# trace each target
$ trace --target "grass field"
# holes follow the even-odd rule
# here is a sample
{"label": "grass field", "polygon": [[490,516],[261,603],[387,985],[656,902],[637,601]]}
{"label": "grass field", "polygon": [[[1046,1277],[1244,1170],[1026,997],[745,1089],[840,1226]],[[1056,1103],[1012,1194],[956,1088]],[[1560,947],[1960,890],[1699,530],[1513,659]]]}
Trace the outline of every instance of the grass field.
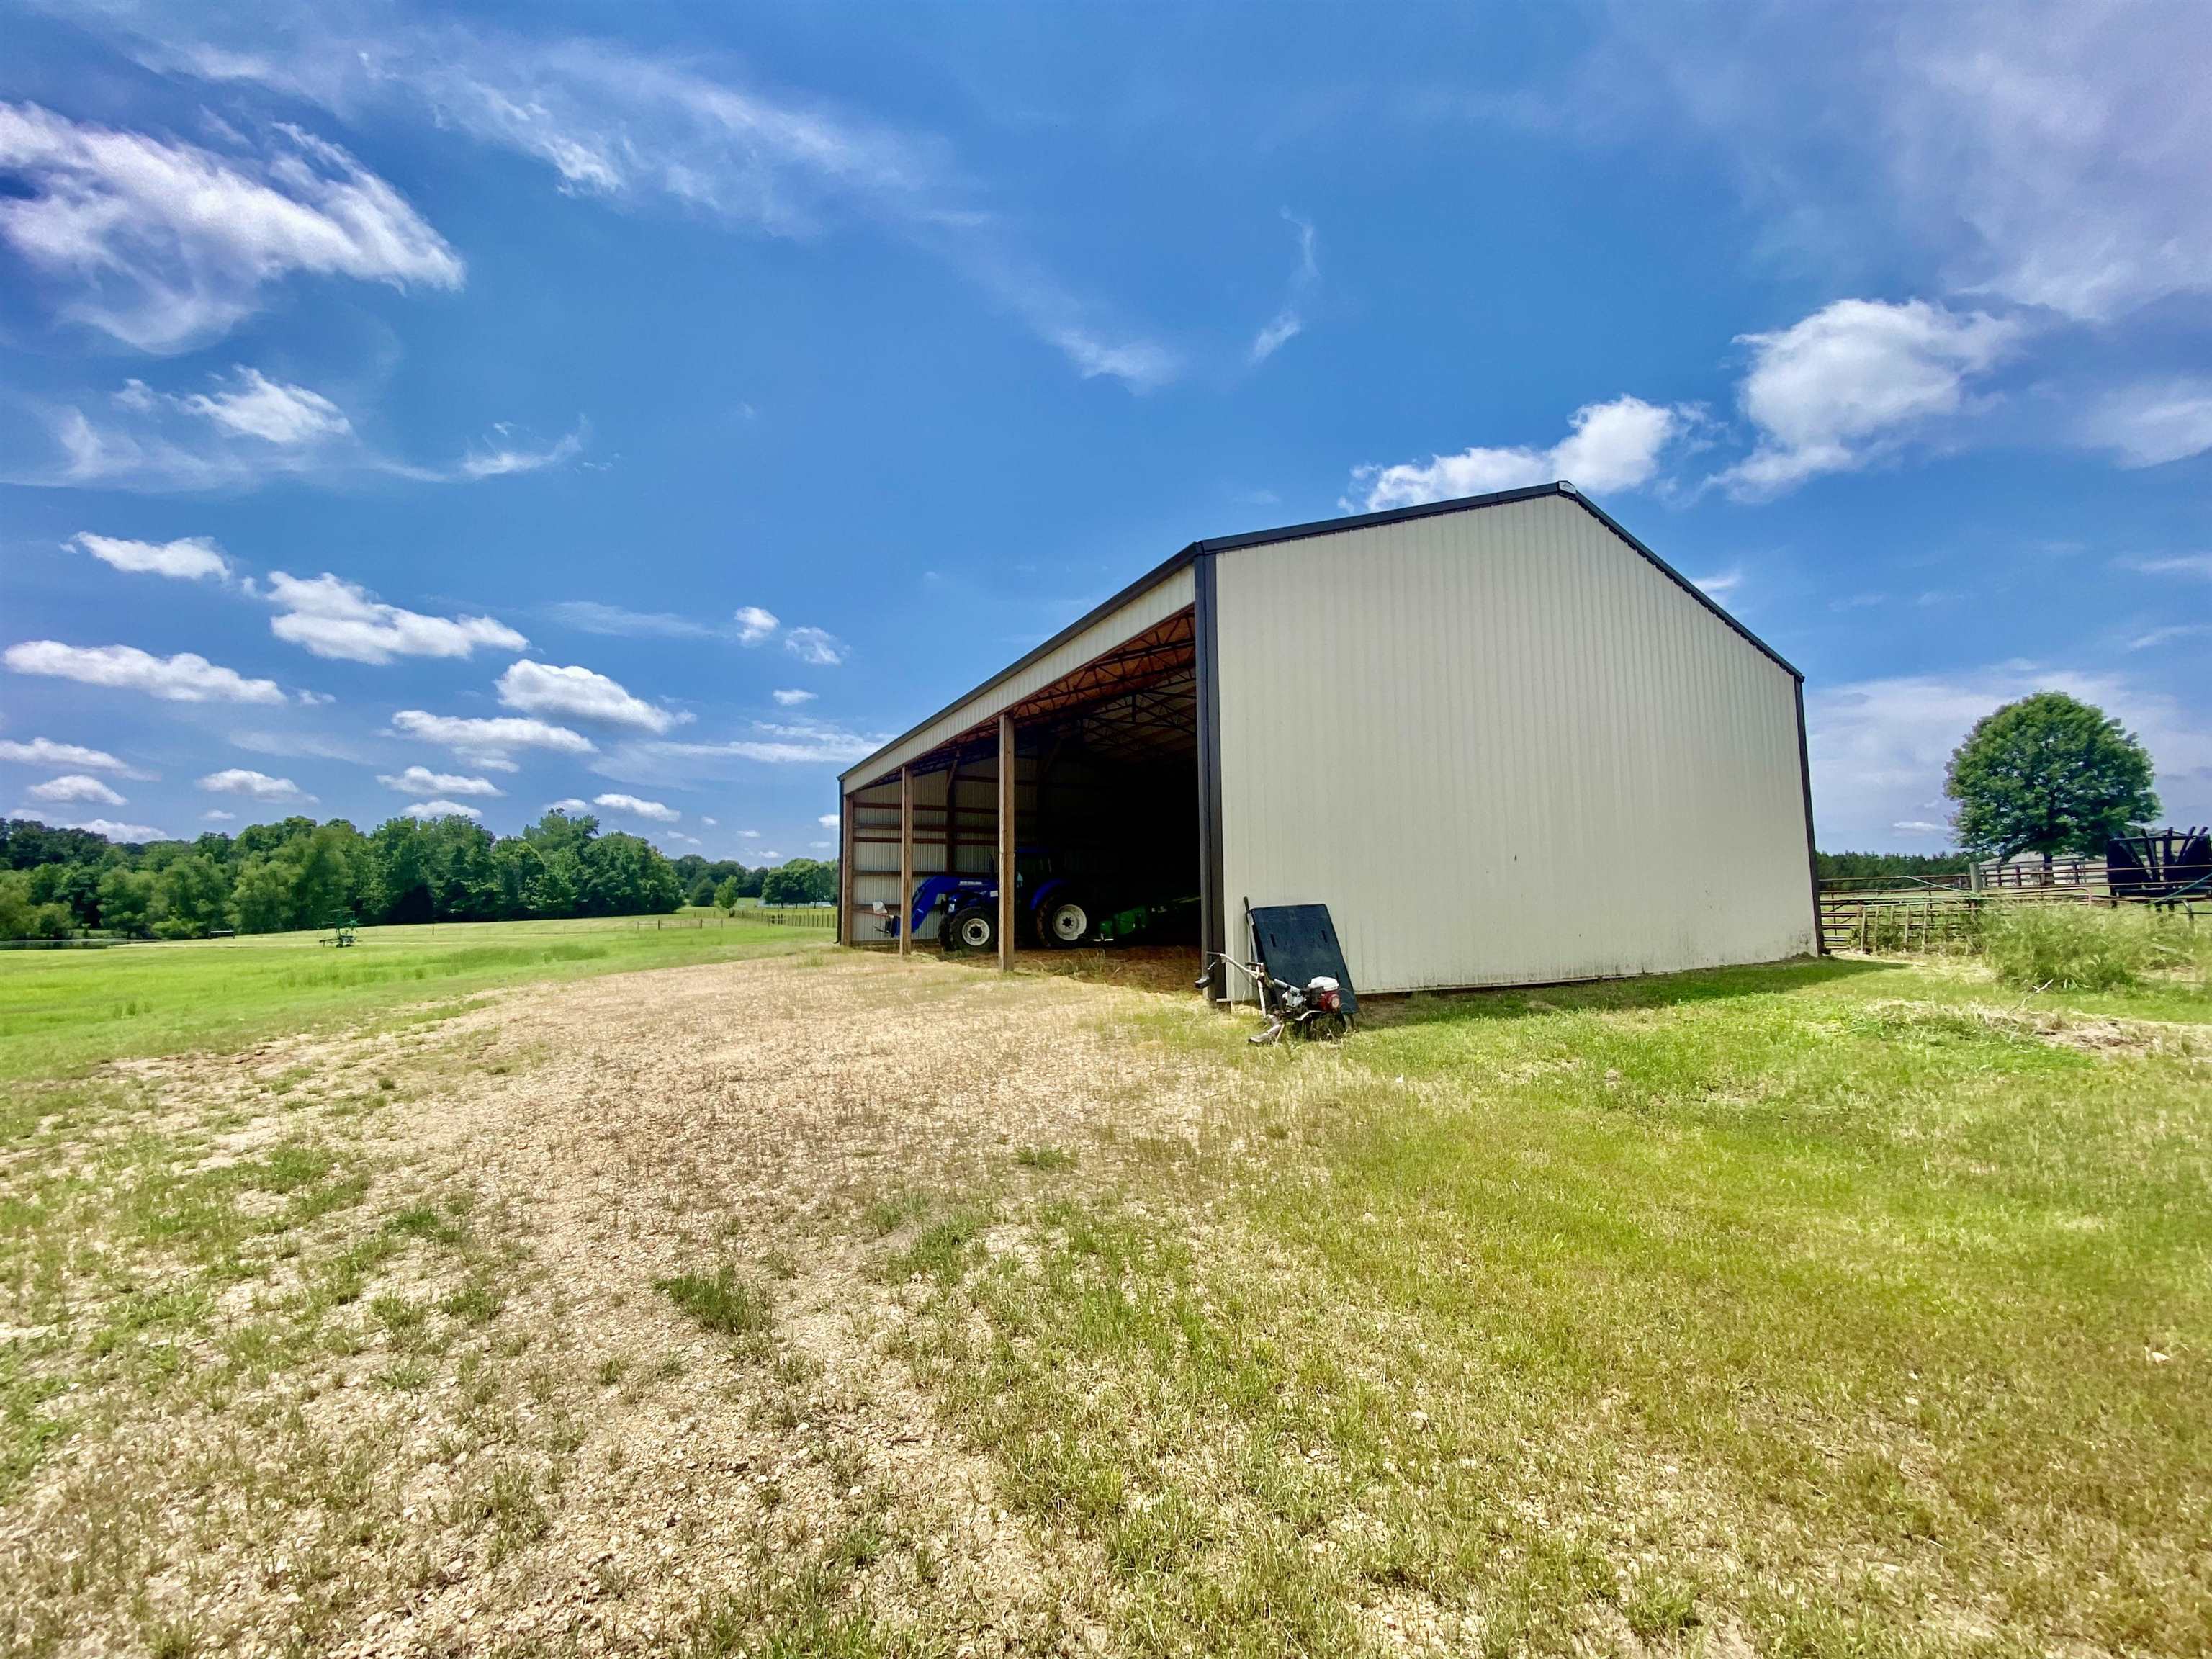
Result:
{"label": "grass field", "polygon": [[362,928],[351,948],[328,947],[318,933],[254,935],[224,940],[0,954],[0,1080],[71,1076],[101,1060],[203,1048],[222,1052],[328,1018],[360,1018],[374,1010],[549,978],[748,957],[820,945],[821,937],[749,919],[691,912],[657,927],[655,917]]}
{"label": "grass field", "polygon": [[0,1196],[1,1645],[13,1650],[781,1654],[1225,1653],[2203,1654],[2212,1639],[2212,1001],[2199,988],[2022,996],[1965,963],[1850,960],[1388,1004],[1340,1047],[1251,1050],[1237,1018],[1130,987],[837,953],[769,927],[373,940],[348,956],[279,945],[0,959],[10,1114]]}

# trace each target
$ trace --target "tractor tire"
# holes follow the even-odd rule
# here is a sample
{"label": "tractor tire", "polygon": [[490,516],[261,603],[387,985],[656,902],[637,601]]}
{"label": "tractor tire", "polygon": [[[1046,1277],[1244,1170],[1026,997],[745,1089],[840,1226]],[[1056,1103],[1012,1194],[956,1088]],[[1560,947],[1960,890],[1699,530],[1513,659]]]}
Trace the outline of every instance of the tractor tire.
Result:
{"label": "tractor tire", "polygon": [[966,951],[988,951],[995,949],[998,940],[998,927],[995,909],[980,905],[969,905],[955,911],[944,923],[943,943],[945,952],[949,955]]}
{"label": "tractor tire", "polygon": [[1073,948],[1087,941],[1092,930],[1093,920],[1087,905],[1079,897],[1060,896],[1040,906],[1035,915],[1035,927],[1039,943],[1048,948]]}

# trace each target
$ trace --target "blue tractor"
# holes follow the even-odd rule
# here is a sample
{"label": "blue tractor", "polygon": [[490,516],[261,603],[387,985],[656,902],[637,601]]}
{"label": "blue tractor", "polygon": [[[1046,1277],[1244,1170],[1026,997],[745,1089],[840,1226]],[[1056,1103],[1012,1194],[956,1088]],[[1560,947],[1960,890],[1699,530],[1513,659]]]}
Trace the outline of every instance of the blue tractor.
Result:
{"label": "blue tractor", "polygon": [[[904,916],[890,916],[885,924],[892,938],[908,927],[916,941],[931,936],[932,928],[945,953],[994,951],[998,945],[1000,882],[996,872],[975,875],[937,874],[918,879]],[[1016,913],[1040,945],[1066,948],[1091,939],[1100,918],[1073,878],[1055,873],[1049,854],[1030,848],[1016,853]]]}

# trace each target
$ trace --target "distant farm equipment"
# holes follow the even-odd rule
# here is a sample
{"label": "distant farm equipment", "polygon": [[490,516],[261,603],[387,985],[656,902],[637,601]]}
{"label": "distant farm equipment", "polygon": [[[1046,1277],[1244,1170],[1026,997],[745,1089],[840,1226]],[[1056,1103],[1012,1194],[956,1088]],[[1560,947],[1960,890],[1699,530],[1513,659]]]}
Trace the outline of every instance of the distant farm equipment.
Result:
{"label": "distant farm equipment", "polygon": [[[1044,849],[1027,848],[1017,854],[1015,915],[1037,944],[1051,949],[1124,941],[1160,930],[1167,922],[1195,915],[1195,896],[1152,902],[1124,896],[1101,899],[1099,883],[1063,872]],[[934,874],[917,881],[903,915],[885,915],[884,927],[892,939],[907,928],[915,941],[934,935],[945,953],[993,951],[998,945],[1000,881],[995,874]]]}
{"label": "distant farm equipment", "polygon": [[2166,907],[2212,898],[2212,836],[2203,828],[2171,829],[2112,838],[2107,844],[2106,863],[2107,884],[2113,898]]}

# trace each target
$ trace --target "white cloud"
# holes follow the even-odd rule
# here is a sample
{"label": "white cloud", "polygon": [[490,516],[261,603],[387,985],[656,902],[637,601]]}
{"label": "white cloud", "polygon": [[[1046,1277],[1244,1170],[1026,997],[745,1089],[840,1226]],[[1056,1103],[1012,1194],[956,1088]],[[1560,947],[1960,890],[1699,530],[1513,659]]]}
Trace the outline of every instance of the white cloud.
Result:
{"label": "white cloud", "polygon": [[607,793],[594,797],[592,804],[601,808],[622,812],[663,823],[672,823],[680,821],[682,813],[665,804],[621,793]]}
{"label": "white cloud", "polygon": [[763,832],[752,830],[741,830],[734,832],[739,838],[750,839],[759,839],[763,838]]}
{"label": "white cloud", "polygon": [[250,769],[226,769],[199,778],[197,787],[210,793],[240,794],[263,804],[312,803],[317,798],[301,790],[290,779],[276,777]]}
{"label": "white cloud", "polygon": [[787,650],[804,662],[817,666],[839,665],[847,659],[848,647],[835,636],[818,628],[801,627],[790,629],[784,639]]}
{"label": "white cloud", "polygon": [[715,827],[718,823],[718,820],[711,817],[702,817],[701,823],[707,827]]}
{"label": "white cloud", "polygon": [[578,665],[556,666],[525,659],[513,664],[495,683],[501,704],[530,714],[564,716],[660,734],[689,718],[635,696],[614,679]]}
{"label": "white cloud", "polygon": [[504,793],[489,778],[458,774],[438,773],[416,763],[395,775],[380,775],[376,780],[380,785],[401,793],[421,796],[438,794],[500,797]]}
{"label": "white cloud", "polygon": [[573,814],[587,811],[590,804],[580,798],[568,797],[549,803],[545,810],[549,811],[558,811]]}
{"label": "white cloud", "polygon": [[489,617],[438,617],[416,613],[379,602],[367,589],[327,573],[313,579],[299,579],[277,570],[268,577],[267,597],[279,612],[270,622],[271,633],[320,657],[382,665],[398,657],[467,658],[478,645],[510,650],[521,649],[529,642],[521,634]]}
{"label": "white cloud", "polygon": [[507,426],[495,427],[495,441],[447,464],[421,464],[384,454],[363,441],[343,409],[322,393],[239,366],[228,376],[211,376],[208,391],[182,394],[156,390],[141,380],[131,379],[109,398],[110,412],[89,414],[76,403],[44,407],[37,411],[49,427],[58,458],[24,461],[11,456],[3,481],[36,487],[110,487],[153,492],[251,488],[274,477],[294,477],[325,483],[368,477],[393,477],[416,483],[452,483],[522,474],[562,463],[582,451],[586,424],[548,447],[534,447],[515,439]]}
{"label": "white cloud", "polygon": [[482,817],[481,811],[476,807],[450,800],[436,799],[410,804],[400,810],[402,816],[419,820],[431,820],[447,817],[462,817],[473,820]]}
{"label": "white cloud", "polygon": [[1070,325],[1050,330],[1045,337],[1067,356],[1085,380],[1105,377],[1121,380],[1133,390],[1147,391],[1174,380],[1180,372],[1180,358],[1166,347],[1149,341],[1103,339],[1087,327]]}
{"label": "white cloud", "polygon": [[143,779],[151,775],[135,769],[106,751],[80,745],[55,742],[42,737],[27,740],[0,740],[0,761],[44,767],[72,767],[83,770],[109,771],[127,778]]}
{"label": "white cloud", "polygon": [[471,481],[527,473],[565,464],[582,453],[589,428],[581,422],[575,429],[544,448],[530,448],[508,441],[509,431],[504,425],[495,429],[500,442],[467,453],[454,468],[460,477]]}
{"label": "white cloud", "polygon": [[255,369],[240,365],[234,369],[231,386],[210,393],[191,394],[175,400],[179,408],[211,422],[220,431],[283,447],[295,447],[351,435],[350,420],[328,398],[298,385],[272,381]]}
{"label": "white cloud", "polygon": [[2212,722],[2162,688],[2121,676],[2013,662],[1944,675],[1907,675],[1808,690],[1806,715],[1820,844],[1831,849],[1879,846],[1890,825],[1922,817],[1929,801],[1939,799],[1948,757],[1976,720],[2002,704],[2042,689],[2063,690],[2104,709],[2140,736],[2153,757],[2165,813],[2177,823],[2204,822],[2212,817]]}
{"label": "white cloud", "polygon": [[536,748],[570,755],[594,754],[597,745],[574,730],[532,718],[515,717],[470,718],[434,715],[422,710],[407,709],[396,712],[391,722],[393,731],[449,749],[483,767],[501,770],[516,769],[509,752],[517,749]]}
{"label": "white cloud", "polygon": [[780,851],[770,849],[763,851],[759,855],[764,861],[780,860],[784,856]]}
{"label": "white cloud", "polygon": [[1948,836],[1950,828],[1946,824],[1924,821],[1906,820],[1894,823],[1891,827],[1894,831],[1916,836]]}
{"label": "white cloud", "polygon": [[836,844],[833,841],[821,840],[809,842],[810,848],[819,851],[827,851],[834,849]]}
{"label": "white cloud", "polygon": [[1717,602],[1724,601],[1744,580],[1744,574],[1741,567],[1737,566],[1714,574],[1693,579],[1693,585]]}
{"label": "white cloud", "polygon": [[91,803],[103,805],[116,806],[128,804],[125,798],[98,778],[84,774],[63,775],[29,787],[28,795],[40,800],[60,804]]}
{"label": "white cloud", "polygon": [[221,155],[191,144],[75,122],[33,104],[0,104],[0,167],[21,186],[0,198],[0,235],[28,264],[72,290],[61,312],[143,350],[170,351],[216,336],[261,306],[264,289],[296,272],[453,289],[463,284],[463,261],[398,191],[343,150],[292,127],[279,127],[262,154]]}
{"label": "white cloud", "polygon": [[2136,469],[2157,465],[2212,451],[2212,380],[2179,379],[2124,387],[2104,394],[2096,400],[2081,425],[2081,437],[2090,446],[2113,451],[2122,466]]}
{"label": "white cloud", "polygon": [[235,821],[237,815],[234,812],[221,809],[210,809],[200,814],[202,821],[211,823],[225,823]]}
{"label": "white cloud", "polygon": [[758,644],[773,636],[781,622],[774,613],[758,606],[748,605],[738,608],[732,616],[738,630],[738,638],[740,645],[751,646]]}
{"label": "white cloud", "polygon": [[400,105],[435,126],[543,162],[564,194],[631,207],[653,204],[753,233],[798,240],[853,220],[870,224],[952,268],[1086,376],[1112,376],[1139,391],[1173,377],[1180,364],[1167,347],[1102,321],[1018,244],[1008,218],[979,202],[977,188],[951,164],[945,143],[833,111],[822,99],[775,96],[702,58],[645,56],[604,40],[527,39],[451,25],[380,28],[374,38],[344,38],[304,15],[280,28],[264,24],[238,51],[208,45],[209,26],[147,54],[160,67],[220,81],[253,80],[356,118],[365,108]]}
{"label": "white cloud", "polygon": [[690,617],[670,613],[646,613],[596,601],[578,600],[560,602],[546,607],[545,613],[558,623],[582,632],[620,637],[713,638],[722,631]]}
{"label": "white cloud", "polygon": [[357,745],[319,733],[291,732],[240,731],[228,734],[228,740],[232,745],[258,754],[289,758],[308,757],[366,764],[374,757]]}
{"label": "white cloud", "polygon": [[54,828],[79,830],[102,836],[118,844],[132,844],[167,839],[164,832],[154,826],[115,821],[100,817],[86,819],[67,819],[48,817],[29,808],[19,808],[14,817],[30,818]]}
{"label": "white cloud", "polygon": [[2212,553],[2125,561],[2127,567],[2143,574],[2191,576],[2212,580]]}
{"label": "white cloud", "polygon": [[742,775],[754,765],[841,765],[866,757],[889,739],[887,734],[860,733],[824,723],[777,724],[755,721],[749,737],[719,742],[647,740],[623,744],[593,765],[599,774],[629,783],[682,787],[694,787],[702,779]]}
{"label": "white cloud", "polygon": [[2018,325],[1979,313],[1957,313],[1919,300],[1901,303],[1845,299],[1834,302],[1783,331],[1740,337],[1753,348],[1753,365],[1741,388],[1741,408],[1758,434],[1753,453],[1719,477],[1730,493],[1744,500],[1772,496],[1820,474],[1854,470],[1895,452],[1903,443],[1960,414],[1966,403],[1966,382],[1997,364],[2021,333]]}
{"label": "white cloud", "polygon": [[186,538],[160,544],[106,537],[85,531],[72,537],[68,544],[122,572],[151,574],[175,579],[228,578],[230,568],[217,545],[208,538]]}
{"label": "white cloud", "polygon": [[2129,641],[2125,647],[2130,652],[2154,648],[2179,640],[2212,635],[2212,624],[2200,623],[2187,623],[2160,628]]}
{"label": "white cloud", "polygon": [[821,827],[831,829],[838,828],[841,822],[839,815],[835,813],[822,814],[817,820]]}
{"label": "white cloud", "polygon": [[1304,304],[1319,279],[1315,227],[1284,209],[1281,216],[1296,228],[1299,249],[1299,262],[1291,277],[1289,295],[1275,316],[1257,332],[1249,349],[1249,360],[1255,364],[1265,361],[1284,344],[1304,331]]}
{"label": "white cloud", "polygon": [[772,692],[773,699],[779,706],[787,708],[798,707],[816,700],[819,695],[812,691],[800,689],[778,689]]}
{"label": "white cloud", "polygon": [[2172,295],[2212,293],[2212,202],[2201,186],[2203,157],[2212,151],[2212,101],[2203,97],[2203,67],[2212,59],[2212,15],[2201,7],[2176,7],[2150,29],[2126,8],[1996,5],[1908,9],[1893,38],[1900,75],[1881,90],[1885,122],[1872,136],[1894,170],[1906,210],[1959,248],[1960,285],[2085,320],[2105,320]]}
{"label": "white cloud", "polygon": [[1611,401],[1583,405],[1570,416],[1570,434],[1551,448],[1476,447],[1453,455],[1433,455],[1428,462],[1361,466],[1353,474],[1353,491],[1365,490],[1356,504],[1361,510],[1376,511],[1569,479],[1587,491],[1603,492],[1638,489],[1656,477],[1663,450],[1688,427],[1688,415],[1626,394]]}
{"label": "white cloud", "polygon": [[274,680],[247,678],[190,652],[163,658],[124,645],[80,648],[47,639],[12,645],[1,659],[12,672],[64,678],[106,688],[137,690],[166,701],[192,702],[219,701],[261,703],[283,703],[285,696]]}

